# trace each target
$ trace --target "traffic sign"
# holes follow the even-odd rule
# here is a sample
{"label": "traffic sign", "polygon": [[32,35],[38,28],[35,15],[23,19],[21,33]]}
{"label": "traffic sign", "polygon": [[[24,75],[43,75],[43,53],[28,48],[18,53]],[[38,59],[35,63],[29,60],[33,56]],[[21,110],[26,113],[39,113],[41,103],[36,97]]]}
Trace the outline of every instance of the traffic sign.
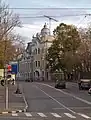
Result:
{"label": "traffic sign", "polygon": [[12,65],[12,69],[11,73],[13,74],[17,74],[18,72],[18,64],[12,64],[11,67]]}

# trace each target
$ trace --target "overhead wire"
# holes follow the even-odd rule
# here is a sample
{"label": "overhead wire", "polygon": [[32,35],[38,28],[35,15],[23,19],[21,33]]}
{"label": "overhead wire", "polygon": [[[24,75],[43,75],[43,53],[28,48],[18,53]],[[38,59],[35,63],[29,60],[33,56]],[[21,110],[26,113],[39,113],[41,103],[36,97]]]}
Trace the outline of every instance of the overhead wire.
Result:
{"label": "overhead wire", "polygon": [[[61,15],[55,16],[57,15],[53,16],[48,15],[51,17],[60,17],[58,18],[67,17],[73,17],[80,16],[84,16],[85,15],[85,18],[87,16],[91,16],[91,14],[75,14],[76,15]],[[23,16],[19,15],[20,18],[44,18],[45,16],[46,15],[36,16]],[[84,18],[83,17],[83,19],[84,19]]]}

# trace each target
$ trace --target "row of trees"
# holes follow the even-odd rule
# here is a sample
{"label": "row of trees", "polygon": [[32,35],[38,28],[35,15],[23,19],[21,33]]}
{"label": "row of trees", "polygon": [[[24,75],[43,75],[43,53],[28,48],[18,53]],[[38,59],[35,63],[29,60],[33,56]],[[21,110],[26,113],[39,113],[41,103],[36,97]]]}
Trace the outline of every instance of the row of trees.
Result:
{"label": "row of trees", "polygon": [[2,68],[5,66],[3,65],[9,62],[9,61],[14,60],[17,56],[17,55],[21,53],[24,48],[24,41],[22,37],[18,35],[14,34],[13,30],[14,30],[15,27],[21,27],[21,23],[18,15],[13,13],[14,12],[10,10],[8,5],[7,5],[0,0],[0,68]]}
{"label": "row of trees", "polygon": [[46,56],[47,62],[47,68],[50,68],[51,72],[59,71],[61,70],[68,75],[74,72],[75,74],[81,71],[91,71],[91,30],[90,25],[87,29],[83,28],[78,29],[77,27],[73,25],[69,25],[62,23],[54,30],[54,36],[55,38],[51,46],[48,50],[47,57]]}

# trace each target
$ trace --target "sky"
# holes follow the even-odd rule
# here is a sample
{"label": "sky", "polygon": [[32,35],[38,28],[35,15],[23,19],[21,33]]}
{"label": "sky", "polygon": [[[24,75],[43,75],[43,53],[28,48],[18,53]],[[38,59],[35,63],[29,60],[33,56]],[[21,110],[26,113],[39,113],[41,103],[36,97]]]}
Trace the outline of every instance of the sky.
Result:
{"label": "sky", "polygon": [[[10,8],[42,8],[40,9],[13,9],[13,12],[19,14],[21,22],[22,22],[23,27],[21,28],[15,28],[15,32],[20,34],[21,35],[30,38],[26,41],[31,41],[32,36],[35,35],[36,35],[37,32],[40,32],[43,27],[43,26],[45,23],[46,22],[49,26],[49,22],[48,18],[44,17],[43,16],[45,15],[50,16],[55,19],[59,21],[57,22],[56,22],[52,20],[51,23],[51,33],[54,29],[54,28],[62,22],[69,24],[73,24],[77,26],[78,27],[83,26],[81,27],[85,27],[90,21],[91,17],[89,16],[88,15],[85,19],[84,16],[86,15],[82,15],[82,14],[90,14],[91,12],[91,0],[5,0],[5,2],[7,5],[8,3]],[[41,18],[34,18],[33,17],[37,17],[35,16],[41,16],[43,17]],[[69,8],[67,9],[57,9],[59,8]],[[22,18],[23,17],[32,17],[32,18]],[[81,15],[80,16],[73,16],[75,15],[79,15],[80,13]],[[44,8],[50,8],[48,9],[42,9]],[[83,9],[78,9],[80,8],[85,8]],[[51,9],[51,8],[55,8],[56,9]],[[77,9],[72,9],[72,8],[76,8]]]}

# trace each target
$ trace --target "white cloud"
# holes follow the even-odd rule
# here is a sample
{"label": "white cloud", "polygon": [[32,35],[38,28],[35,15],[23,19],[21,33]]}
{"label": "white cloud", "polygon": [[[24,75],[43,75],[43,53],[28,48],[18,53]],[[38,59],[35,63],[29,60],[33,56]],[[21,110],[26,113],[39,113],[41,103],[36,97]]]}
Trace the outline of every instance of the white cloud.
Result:
{"label": "white cloud", "polygon": [[[23,27],[21,28],[15,28],[15,32],[18,33],[23,36],[30,38],[29,40],[30,42],[32,37],[34,34],[35,36],[37,32],[40,33],[42,28],[43,28],[44,24],[45,24],[44,21],[34,21],[34,24],[23,24]],[[72,18],[67,19],[63,18],[58,21],[60,22],[56,22],[52,21],[51,24],[51,32],[61,23],[63,22],[67,24],[73,24],[77,26],[78,24],[78,27],[82,27],[80,26],[85,27],[86,27],[86,26],[90,19],[86,18],[83,17],[85,16],[81,17],[75,17],[74,19]],[[28,42],[27,40],[26,42]],[[47,23],[48,25],[48,22]]]}

